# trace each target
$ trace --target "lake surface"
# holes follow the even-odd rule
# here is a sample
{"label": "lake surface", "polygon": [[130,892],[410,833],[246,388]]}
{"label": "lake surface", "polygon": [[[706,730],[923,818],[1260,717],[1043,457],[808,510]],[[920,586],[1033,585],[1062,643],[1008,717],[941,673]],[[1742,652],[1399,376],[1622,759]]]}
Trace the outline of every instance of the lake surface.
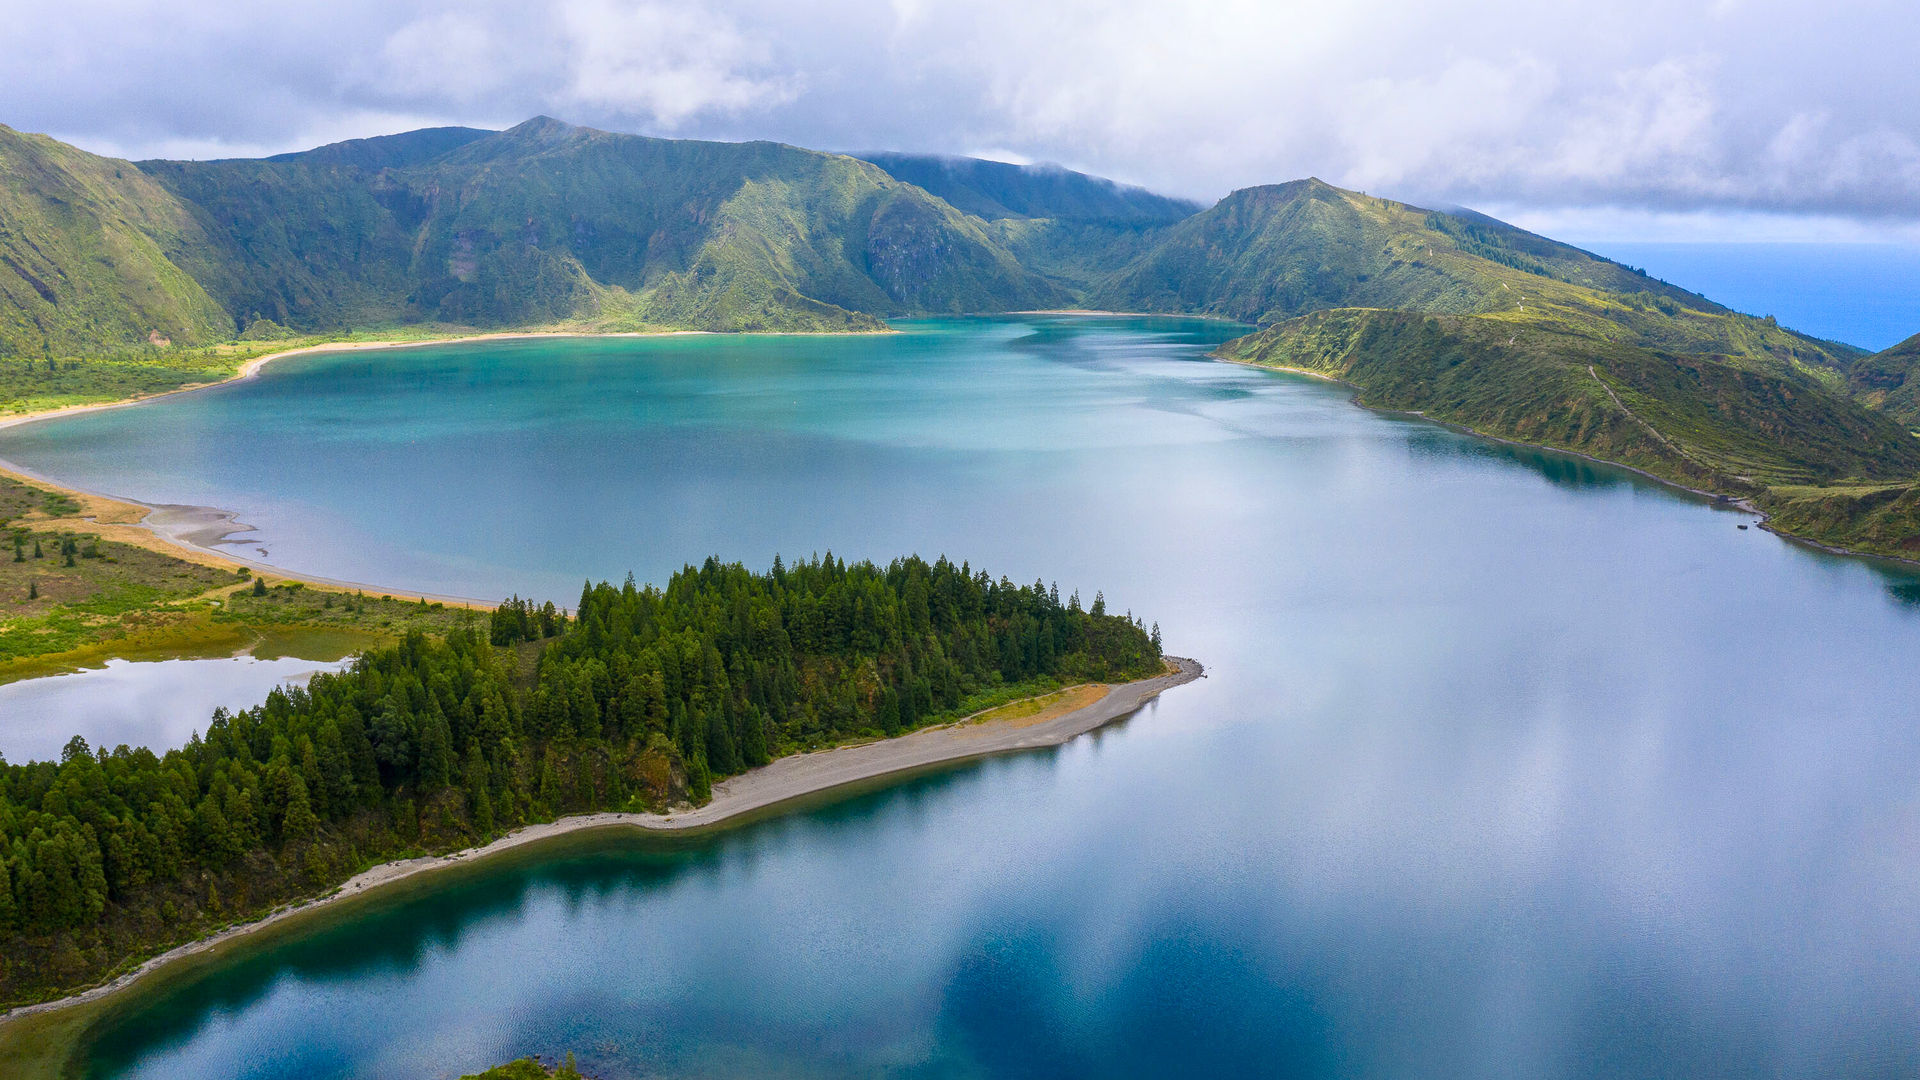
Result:
{"label": "lake surface", "polygon": [[276,686],[304,685],[319,671],[341,669],[343,665],[290,657],[260,658],[248,655],[225,658],[181,659],[146,662],[110,659],[100,668],[0,685],[0,755],[15,763],[37,760],[60,760],[62,750],[75,734],[84,737],[92,748],[146,745],[160,750],[184,744],[195,732],[204,731],[215,708],[242,709],[260,703]]}
{"label": "lake surface", "polygon": [[110,493],[240,510],[278,563],[329,576],[470,595],[572,598],[584,577],[655,580],[709,553],[754,564],[828,548],[844,558],[946,553],[1018,580],[1047,579],[1160,623],[1171,651],[1204,659],[1210,673],[1124,723],[1055,751],[989,761],[702,839],[616,838],[493,866],[133,1000],[97,1032],[95,1077],[438,1077],[530,1053],[575,1053],[596,1076],[1913,1077],[1920,1066],[1920,579],[1891,567],[1809,551],[1613,469],[1488,443],[1355,408],[1339,387],[1202,359],[1233,328],[1181,320],[1036,318],[908,323],[894,337],[538,341],[303,358],[224,390],[6,432],[0,456]]}

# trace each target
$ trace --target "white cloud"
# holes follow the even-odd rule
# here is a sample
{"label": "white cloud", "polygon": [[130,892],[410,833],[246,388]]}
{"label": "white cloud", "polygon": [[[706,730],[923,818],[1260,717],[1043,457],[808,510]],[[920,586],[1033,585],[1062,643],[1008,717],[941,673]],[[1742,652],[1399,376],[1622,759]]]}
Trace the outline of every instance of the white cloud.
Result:
{"label": "white cloud", "polygon": [[624,114],[650,117],[664,129],[673,130],[704,111],[730,113],[793,99],[800,78],[796,72],[779,78],[758,74],[768,69],[769,50],[764,42],[742,33],[730,20],[683,5],[621,3],[616,0],[568,0],[559,12],[571,51],[568,96],[583,105],[611,109]]}
{"label": "white cloud", "polygon": [[1525,0],[1191,0],[818,0],[292,0],[272,5],[209,0],[175,11],[150,3],[75,0],[53,13],[36,0],[0,0],[0,15],[14,39],[0,57],[0,120],[139,155],[182,147],[291,148],[349,134],[373,134],[404,118],[502,127],[540,112],[599,126],[710,138],[762,137],[833,149],[959,150],[988,145],[1001,157],[1056,161],[1175,193],[1202,197],[1309,174],[1413,201],[1669,213],[1771,213],[1920,221],[1919,21],[1897,0],[1617,0],[1603,10]]}

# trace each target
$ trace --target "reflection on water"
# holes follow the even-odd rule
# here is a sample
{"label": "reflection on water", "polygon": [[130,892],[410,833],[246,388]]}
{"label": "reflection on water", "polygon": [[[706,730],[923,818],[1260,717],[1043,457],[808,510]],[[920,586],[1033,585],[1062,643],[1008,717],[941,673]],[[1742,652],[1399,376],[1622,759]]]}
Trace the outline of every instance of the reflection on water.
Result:
{"label": "reflection on water", "polygon": [[344,662],[320,662],[292,657],[265,659],[250,656],[146,662],[111,659],[103,668],[0,685],[0,755],[13,762],[58,760],[69,739],[78,734],[93,747],[110,749],[119,745],[154,748],[158,752],[185,744],[194,733],[204,729],[215,708],[242,709],[261,703],[276,686],[303,685],[317,672],[339,670]]}
{"label": "reflection on water", "polygon": [[275,557],[334,578],[414,582],[442,593],[569,597],[583,576],[656,580],[708,552],[753,563],[829,548],[844,558],[947,553],[1020,581],[1041,577],[1160,622],[1170,648],[1209,668],[1125,726],[1047,753],[998,759],[697,841],[613,839],[487,868],[211,969],[101,1026],[93,1075],[149,1078],[454,1076],[509,1057],[574,1051],[601,1076],[1907,1077],[1920,1073],[1919,773],[1920,611],[1904,569],[1807,550],[1624,471],[1354,409],[1344,388],[1200,359],[1229,329],[1197,323],[1030,318],[923,323],[886,338],[521,342],[303,361],[233,389],[0,434],[0,455],[135,496],[238,508],[276,535]]}

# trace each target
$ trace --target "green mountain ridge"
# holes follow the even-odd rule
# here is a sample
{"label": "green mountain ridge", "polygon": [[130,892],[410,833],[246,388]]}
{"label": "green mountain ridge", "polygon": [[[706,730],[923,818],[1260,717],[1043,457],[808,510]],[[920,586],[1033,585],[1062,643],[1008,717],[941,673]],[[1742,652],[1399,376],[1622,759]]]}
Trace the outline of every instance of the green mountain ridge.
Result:
{"label": "green mountain ridge", "polygon": [[485,326],[583,321],[598,328],[748,330],[878,329],[880,317],[928,311],[995,310],[1059,302],[1057,290],[1021,268],[975,221],[862,161],[771,143],[709,143],[615,134],[539,118],[498,134],[448,128],[266,161],[148,162],[142,167],[197,214],[222,245],[193,267],[215,296],[244,320],[254,312],[299,329],[419,320]]}
{"label": "green mountain ridge", "polygon": [[217,302],[176,260],[182,252],[211,243],[195,218],[131,163],[85,153],[43,135],[24,134],[0,124],[0,257],[0,353],[37,358],[145,341],[153,334],[165,340],[196,341],[223,335],[228,319]]}
{"label": "green mountain ridge", "polygon": [[851,155],[877,165],[893,177],[919,187],[964,212],[985,220],[1032,219],[1118,225],[1171,224],[1203,211],[1204,205],[1051,165],[1025,166],[975,158],[884,152]]}
{"label": "green mountain ridge", "polygon": [[[1689,486],[1781,507],[1781,526],[1885,552],[1920,550],[1920,497],[1908,498],[1920,461],[1907,428],[1920,426],[1920,337],[1877,355],[1797,333],[1611,261],[1465,209],[1433,210],[1337,188],[1316,179],[1239,190],[1208,209],[1066,170],[904,154],[836,155],[769,142],[717,143],[616,134],[539,117],[505,131],[437,127],[256,160],[120,162],[0,127],[0,357],[171,355],[148,340],[191,346],[283,332],[328,336],[393,327],[873,331],[895,316],[1067,307],[1224,316],[1263,327],[1222,350],[1236,360],[1304,369],[1355,383],[1362,401],[1627,464]],[[140,387],[170,377],[156,360]]]}
{"label": "green mountain ridge", "polygon": [[1866,404],[1880,409],[1912,427],[1920,428],[1920,333],[1887,349],[1855,360],[1848,368],[1848,381],[1856,398]]}

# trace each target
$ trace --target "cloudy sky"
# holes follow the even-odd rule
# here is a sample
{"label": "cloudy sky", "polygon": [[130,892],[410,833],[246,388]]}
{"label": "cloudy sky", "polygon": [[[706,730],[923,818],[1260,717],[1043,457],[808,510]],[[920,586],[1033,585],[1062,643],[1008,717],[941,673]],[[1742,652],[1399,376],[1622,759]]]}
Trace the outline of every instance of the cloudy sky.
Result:
{"label": "cloudy sky", "polygon": [[1604,0],[1581,5],[1522,0],[1185,0],[468,0],[173,0],[0,0],[9,45],[0,55],[0,122],[124,156],[234,156],[301,148],[336,139],[451,123],[500,128],[540,113],[611,129],[687,137],[775,139],[824,149],[908,149],[1051,161],[1198,198],[1305,175],[1413,201],[1473,205],[1565,234],[1920,239],[1920,27],[1910,0]]}

